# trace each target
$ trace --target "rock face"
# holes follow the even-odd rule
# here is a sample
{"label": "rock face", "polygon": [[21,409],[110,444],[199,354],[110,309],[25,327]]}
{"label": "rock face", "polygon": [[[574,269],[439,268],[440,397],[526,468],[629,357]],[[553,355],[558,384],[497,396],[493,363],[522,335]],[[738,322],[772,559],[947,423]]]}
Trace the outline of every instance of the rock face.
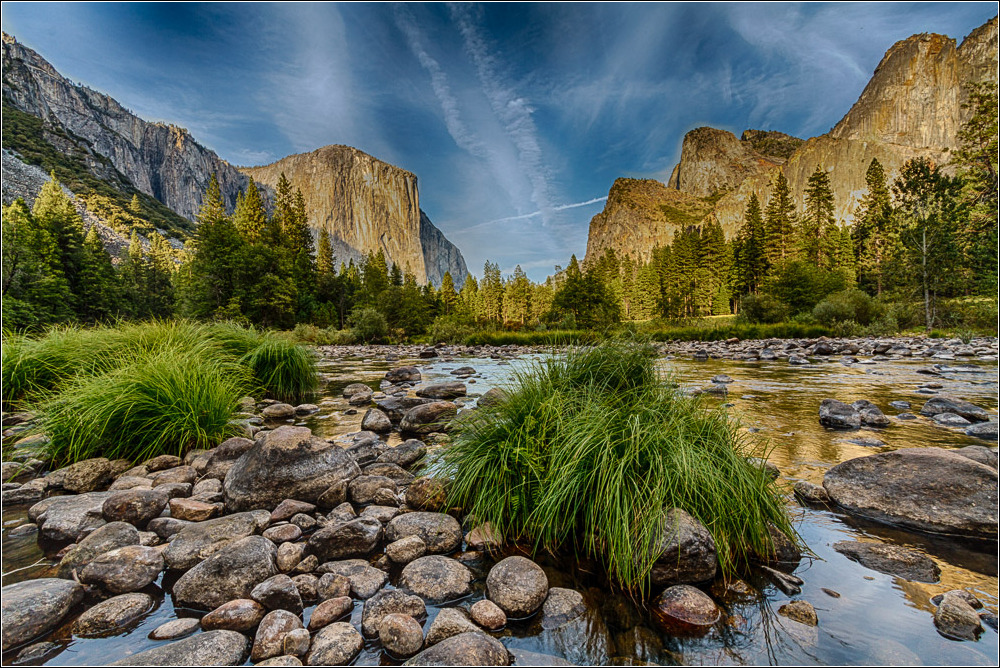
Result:
{"label": "rock face", "polygon": [[[668,185],[672,188],[703,198],[711,196],[718,192],[731,190],[739,186],[746,178],[763,173],[770,167],[779,165],[784,161],[759,154],[751,141],[738,139],[730,132],[709,127],[701,127],[690,131],[684,136],[680,162],[674,170]],[[755,138],[759,136],[759,131],[750,131]],[[802,140],[788,137],[800,144]],[[786,137],[780,133],[768,133]]]}
{"label": "rock face", "polygon": [[[229,207],[235,206],[236,193],[247,186],[248,179],[212,151],[200,145],[185,129],[161,123],[151,123],[138,118],[110,97],[88,88],[71,83],[37,53],[3,34],[3,94],[17,109],[54,123],[85,141],[94,155],[93,163],[102,164],[101,156],[109,161],[112,168],[103,167],[104,172],[116,171],[138,190],[155,198],[185,218],[193,220],[201,205],[201,198],[213,173],[217,175],[223,196]],[[99,177],[116,177],[95,169]]]}
{"label": "rock face", "polygon": [[232,467],[226,475],[224,489],[227,511],[236,511],[262,508],[273,509],[286,498],[315,504],[321,495],[335,483],[353,478],[360,474],[360,468],[343,449],[316,437],[305,427],[283,426],[262,436]]}
{"label": "rock face", "polygon": [[370,252],[380,252],[402,268],[408,266],[420,284],[430,281],[438,285],[445,271],[450,271],[457,286],[462,284],[467,274],[465,263],[460,253],[420,210],[417,177],[412,173],[389,164],[348,146],[331,145],[303,154],[293,155],[266,166],[245,168],[240,170],[257,182],[275,188],[282,172],[294,186],[302,191],[310,217],[309,224],[317,232],[324,228],[330,233],[335,255],[345,261],[350,257],[357,263]]}
{"label": "rock face", "polygon": [[70,580],[52,578],[34,579],[3,587],[0,597],[0,617],[2,617],[2,650],[6,651],[54,628],[84,596],[84,587]]}
{"label": "rock face", "polygon": [[996,470],[951,451],[935,448],[912,448],[852,459],[831,468],[824,476],[824,485],[832,500],[850,512],[878,521],[922,531],[997,540],[998,479]]}

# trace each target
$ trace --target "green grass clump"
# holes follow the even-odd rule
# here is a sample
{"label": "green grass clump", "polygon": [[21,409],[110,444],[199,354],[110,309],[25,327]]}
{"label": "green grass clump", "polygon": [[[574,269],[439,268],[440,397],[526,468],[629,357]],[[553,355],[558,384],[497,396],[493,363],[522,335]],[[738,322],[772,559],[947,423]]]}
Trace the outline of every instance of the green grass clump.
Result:
{"label": "green grass clump", "polygon": [[275,337],[268,337],[240,359],[241,363],[250,369],[257,384],[273,397],[283,401],[298,401],[317,387],[317,377],[315,359],[308,350],[290,341]]}
{"label": "green grass clump", "polygon": [[239,398],[250,382],[244,369],[231,363],[211,359],[207,354],[177,349],[167,349],[161,352],[137,355],[113,371],[98,375],[79,377],[61,392],[41,405],[41,428],[50,438],[50,452],[57,467],[91,457],[140,461],[162,454],[183,455],[188,449],[211,447],[236,431],[230,420]]}
{"label": "green grass clump", "polygon": [[762,454],[746,442],[724,412],[702,408],[696,399],[682,395],[657,376],[648,347],[613,340],[590,349],[578,349],[520,372],[503,403],[477,410],[456,425],[453,445],[444,453],[442,467],[452,480],[449,501],[486,523],[506,539],[527,540],[548,552],[568,549],[602,560],[611,576],[627,589],[642,590],[658,554],[664,511],[680,506],[703,523],[714,536],[722,572],[732,572],[754,556],[772,552],[768,522],[794,536],[782,501],[768,475],[745,458]]}

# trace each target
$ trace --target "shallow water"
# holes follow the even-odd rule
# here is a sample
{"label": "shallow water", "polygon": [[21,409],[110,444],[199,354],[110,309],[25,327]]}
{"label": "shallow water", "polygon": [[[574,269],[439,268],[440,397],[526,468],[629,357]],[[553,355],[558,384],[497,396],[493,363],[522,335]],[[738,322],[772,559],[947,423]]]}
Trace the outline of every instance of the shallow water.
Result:
{"label": "shallow water", "polygon": [[[805,559],[795,573],[806,581],[799,596],[815,605],[820,626],[809,628],[778,615],[776,610],[790,598],[754,572],[745,577],[758,593],[749,600],[724,602],[726,618],[703,638],[678,639],[658,632],[646,613],[622,595],[614,593],[592,565],[536,556],[547,572],[551,585],[576,588],[583,593],[588,607],[586,615],[558,629],[541,629],[536,619],[512,623],[498,636],[524,665],[543,661],[539,654],[583,664],[801,664],[998,665],[998,635],[988,628],[978,642],[947,641],[934,630],[931,596],[956,588],[969,588],[995,614],[998,608],[997,544],[979,545],[921,535],[858,520],[830,509],[803,508],[789,494],[788,502],[797,530],[815,555]],[[932,376],[916,373],[931,364],[925,360],[895,360],[845,366],[838,358],[801,368],[783,362],[696,361],[664,358],[660,368],[686,388],[706,387],[717,373],[732,376],[728,398],[706,397],[706,402],[731,404],[727,410],[771,445],[769,460],[780,467],[784,482],[807,480],[819,484],[827,468],[849,458],[902,447],[992,445],[926,419],[895,420],[888,429],[838,433],[819,426],[817,410],[821,399],[872,400],[890,417],[902,412],[888,407],[889,401],[909,401],[915,414],[930,395],[917,392],[921,384],[941,383],[943,394],[957,395],[997,413],[997,363],[957,363],[971,369]],[[459,358],[452,360],[325,360],[320,364],[326,386],[314,400],[321,410],[303,421],[321,436],[332,438],[360,430],[363,408],[352,415],[339,392],[349,383],[362,381],[377,389],[386,370],[405,363],[420,365],[425,382],[452,380],[451,369],[472,365],[478,373],[467,381],[470,397],[507,383],[516,369],[546,356],[525,355],[506,364],[497,359]],[[174,608],[161,578],[151,589],[158,606],[136,626],[110,639],[79,639],[67,632],[71,619],[51,635],[61,646],[46,658],[45,665],[83,665],[107,662],[163,643],[146,639],[151,630],[171,619],[199,614]],[[839,540],[879,541],[905,546],[930,556],[941,568],[941,581],[935,584],[915,583],[864,568],[831,548]],[[26,521],[23,508],[3,511],[3,584],[46,575],[51,563],[32,537],[7,538],[8,529]],[[383,654],[377,642],[368,641],[355,665],[388,665],[396,663]],[[476,569],[477,587],[471,596],[448,605],[468,605],[484,596],[483,581],[492,561]],[[874,448],[845,442],[858,436],[879,438],[887,445]],[[359,628],[362,604],[359,600],[350,620]],[[429,605],[426,629],[440,608]],[[824,593],[823,588],[837,591],[839,599]]]}

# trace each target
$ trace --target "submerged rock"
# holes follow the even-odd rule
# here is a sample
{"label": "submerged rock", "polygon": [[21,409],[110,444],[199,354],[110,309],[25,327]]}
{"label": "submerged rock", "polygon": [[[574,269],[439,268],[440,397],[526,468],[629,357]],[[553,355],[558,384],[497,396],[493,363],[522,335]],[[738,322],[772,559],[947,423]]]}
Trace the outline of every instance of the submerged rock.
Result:
{"label": "submerged rock", "polygon": [[804,600],[794,600],[781,606],[778,611],[779,614],[800,623],[810,626],[818,626],[818,619],[814,607],[808,602]]}
{"label": "submerged rock", "polygon": [[658,557],[652,569],[652,581],[654,586],[662,586],[672,584],[703,582],[714,578],[717,568],[717,558],[715,542],[710,532],[697,520],[681,508],[673,508],[666,512],[663,522],[661,539],[657,547]]}
{"label": "submerged rock", "polygon": [[833,544],[833,549],[868,568],[879,572],[897,576],[907,580],[931,583],[939,582],[940,570],[933,560],[919,553],[899,546],[876,543],[865,543],[853,541],[841,541]]}
{"label": "submerged rock", "polygon": [[250,651],[250,640],[241,633],[224,630],[216,630],[195,635],[191,637],[156,647],[122,659],[110,664],[116,666],[232,666],[244,664]]}
{"label": "submerged rock", "polygon": [[457,415],[457,407],[454,403],[446,401],[436,401],[427,404],[423,404],[410,409],[404,414],[400,422],[400,430],[405,433],[424,434],[446,431],[448,422]]}
{"label": "submerged rock", "polygon": [[405,666],[503,666],[510,665],[511,657],[505,647],[499,641],[480,632],[466,632],[445,639],[432,646],[405,662]]}
{"label": "submerged rock", "polygon": [[821,403],[819,410],[819,420],[821,425],[834,429],[847,430],[860,428],[861,424],[861,416],[857,409],[850,405],[831,399],[824,399]]}
{"label": "submerged rock", "polygon": [[714,601],[700,590],[689,585],[676,585],[667,589],[656,598],[652,607],[653,619],[661,629],[672,635],[701,635],[707,632],[720,618],[721,613]]}
{"label": "submerged rock", "polygon": [[424,602],[420,597],[408,594],[399,590],[382,590],[365,602],[362,614],[362,631],[366,637],[376,637],[382,620],[387,614],[398,613],[405,614],[419,620],[426,616],[426,610]]}
{"label": "submerged rock", "polygon": [[397,613],[391,613],[383,618],[379,627],[379,639],[386,652],[393,657],[404,658],[414,655],[423,648],[424,640],[422,628],[418,622],[410,616]]}
{"label": "submerged rock", "polygon": [[123,628],[136,621],[152,609],[153,605],[153,597],[143,593],[130,593],[117,596],[104,601],[85,611],[76,621],[73,625],[73,634],[83,637],[90,637],[110,635],[115,635],[122,632]]}
{"label": "submerged rock", "polygon": [[919,412],[923,415],[931,417],[944,413],[956,414],[971,422],[983,422],[991,420],[989,412],[969,402],[952,397],[944,396],[936,396],[926,402]]}
{"label": "submerged rock", "polygon": [[936,612],[934,616],[934,624],[940,634],[950,639],[963,640],[977,640],[983,629],[979,615],[964,597],[952,591],[944,594]]}

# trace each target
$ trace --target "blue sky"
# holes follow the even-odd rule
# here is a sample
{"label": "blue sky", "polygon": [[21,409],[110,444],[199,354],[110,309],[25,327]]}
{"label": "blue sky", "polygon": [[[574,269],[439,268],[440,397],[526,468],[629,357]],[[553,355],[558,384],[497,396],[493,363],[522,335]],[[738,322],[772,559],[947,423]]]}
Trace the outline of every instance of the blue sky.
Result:
{"label": "blue sky", "polygon": [[891,44],[917,32],[939,32],[960,40],[996,13],[996,3],[845,3],[481,4],[137,4],[4,2],[2,29],[36,50],[66,76],[111,95],[145,119],[168,121],[189,129],[195,138],[234,164],[261,164],[333,143],[350,145],[418,174],[422,208],[464,254],[473,273],[481,275],[484,260],[495,260],[507,274],[518,264],[537,281],[585,250],[589,219],[599,211],[615,177],[667,178],[678,157],[684,132],[705,124],[739,133],[748,128],[778,130],[805,138],[825,133],[848,111]]}

